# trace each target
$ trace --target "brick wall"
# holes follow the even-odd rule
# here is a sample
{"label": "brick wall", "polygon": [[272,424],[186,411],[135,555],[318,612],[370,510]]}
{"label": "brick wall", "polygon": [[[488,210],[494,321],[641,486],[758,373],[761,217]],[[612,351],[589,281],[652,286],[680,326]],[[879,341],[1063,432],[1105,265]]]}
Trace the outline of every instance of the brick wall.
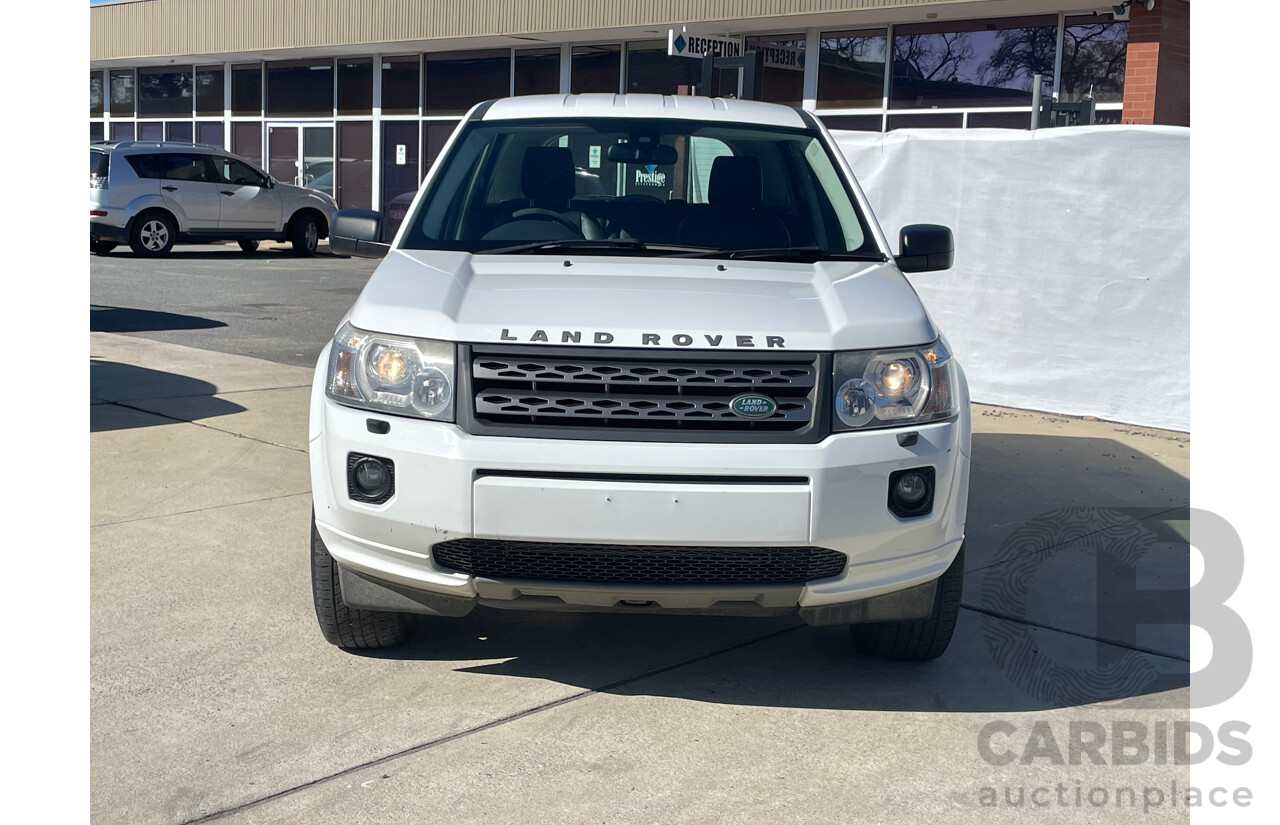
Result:
{"label": "brick wall", "polygon": [[1190,94],[1189,0],[1156,0],[1155,8],[1150,12],[1136,1],[1131,7],[1122,118],[1124,123],[1190,126],[1189,98]]}

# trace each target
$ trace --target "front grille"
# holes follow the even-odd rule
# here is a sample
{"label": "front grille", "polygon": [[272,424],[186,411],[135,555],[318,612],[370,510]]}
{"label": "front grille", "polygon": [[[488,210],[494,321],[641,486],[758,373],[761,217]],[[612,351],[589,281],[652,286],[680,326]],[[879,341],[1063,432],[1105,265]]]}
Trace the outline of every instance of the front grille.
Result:
{"label": "front grille", "polygon": [[795,584],[838,575],[844,570],[847,557],[833,550],[816,547],[718,547],[646,545],[599,545],[471,539],[459,539],[437,544],[432,551],[435,561],[441,566],[464,573],[494,579],[530,579],[582,583],[619,584],[744,585]]}
{"label": "front grille", "polygon": [[[482,425],[524,428],[586,428],[658,432],[795,433],[811,429],[818,404],[820,362],[814,354],[676,354],[639,351],[601,352],[587,356],[576,352],[549,354],[528,350],[522,351],[473,351],[470,356],[471,414]],[[764,418],[742,418],[731,409],[732,400],[742,394],[765,394],[777,404],[776,411]]]}

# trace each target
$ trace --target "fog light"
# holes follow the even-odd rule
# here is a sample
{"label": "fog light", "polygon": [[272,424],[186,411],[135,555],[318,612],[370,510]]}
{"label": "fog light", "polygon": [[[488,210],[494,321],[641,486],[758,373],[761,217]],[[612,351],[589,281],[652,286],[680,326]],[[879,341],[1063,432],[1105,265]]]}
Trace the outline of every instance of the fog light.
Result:
{"label": "fog light", "polygon": [[348,494],[353,500],[379,504],[388,500],[394,492],[394,463],[387,459],[353,453],[348,456]]}
{"label": "fog light", "polygon": [[895,515],[901,518],[917,517],[929,514],[932,510],[934,491],[935,472],[933,467],[924,467],[898,471],[891,474],[889,479],[888,500],[888,509]]}

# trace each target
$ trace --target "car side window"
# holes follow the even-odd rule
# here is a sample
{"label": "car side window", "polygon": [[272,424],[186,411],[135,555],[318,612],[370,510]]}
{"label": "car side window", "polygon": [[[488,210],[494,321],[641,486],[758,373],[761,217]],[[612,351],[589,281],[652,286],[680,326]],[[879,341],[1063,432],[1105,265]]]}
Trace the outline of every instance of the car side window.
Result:
{"label": "car side window", "polygon": [[245,163],[231,158],[219,157],[213,157],[213,162],[223,182],[235,185],[251,185],[260,187],[265,186],[265,180],[261,174]]}
{"label": "car side window", "polygon": [[162,178],[169,180],[175,180],[193,182],[209,182],[205,157],[197,154],[173,153],[156,156],[162,161]]}
{"label": "car side window", "polygon": [[139,178],[156,179],[163,177],[163,167],[162,160],[164,156],[153,154],[137,154],[126,156],[126,160]]}

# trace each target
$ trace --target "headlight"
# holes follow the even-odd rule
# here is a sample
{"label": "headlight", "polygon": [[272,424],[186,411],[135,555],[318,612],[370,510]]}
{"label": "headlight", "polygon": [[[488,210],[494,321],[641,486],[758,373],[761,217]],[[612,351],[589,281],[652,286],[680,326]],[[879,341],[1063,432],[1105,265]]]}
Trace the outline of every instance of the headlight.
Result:
{"label": "headlight", "polygon": [[956,367],[945,341],[940,339],[929,346],[900,350],[838,352],[834,357],[835,427],[836,431],[922,423],[952,417],[957,413],[959,404]]}
{"label": "headlight", "polygon": [[342,404],[371,410],[443,421],[454,420],[453,390],[455,371],[455,352],[453,343],[398,337],[365,332],[345,324],[335,337],[330,356],[326,389],[327,395]]}

